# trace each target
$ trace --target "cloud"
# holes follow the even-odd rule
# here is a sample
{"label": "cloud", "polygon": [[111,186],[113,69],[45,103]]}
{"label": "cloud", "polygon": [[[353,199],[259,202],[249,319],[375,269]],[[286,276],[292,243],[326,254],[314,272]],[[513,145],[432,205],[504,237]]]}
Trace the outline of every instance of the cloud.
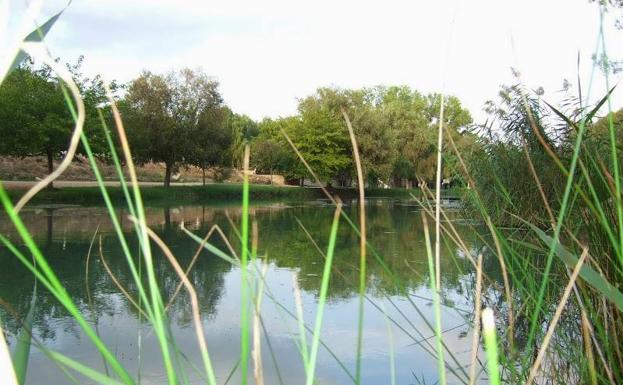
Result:
{"label": "cloud", "polygon": [[[554,98],[564,79],[575,80],[578,50],[582,58],[581,76],[588,82],[599,24],[597,6],[584,1],[554,0],[550,1],[528,0],[519,3],[478,1],[418,2],[403,0],[371,1],[359,0],[301,2],[285,0],[252,1],[234,0],[223,2],[197,1],[149,1],[93,0],[73,2],[47,41],[54,53],[69,62],[81,53],[86,56],[85,69],[124,81],[132,79],[145,67],[158,73],[181,67],[200,67],[220,81],[223,94],[233,109],[256,118],[296,113],[296,99],[312,93],[317,87],[329,85],[348,87],[399,84],[406,84],[424,92],[446,91],[459,97],[477,118],[482,118],[481,106],[488,99],[495,98],[499,85],[513,82],[510,67],[519,68],[527,85],[534,88],[544,86],[547,98]],[[611,19],[605,22],[611,52],[621,52],[623,46]],[[56,0],[46,7],[47,15],[60,9],[65,3]],[[594,88],[596,98],[605,87],[597,81]],[[620,95],[614,98],[621,104]]]}

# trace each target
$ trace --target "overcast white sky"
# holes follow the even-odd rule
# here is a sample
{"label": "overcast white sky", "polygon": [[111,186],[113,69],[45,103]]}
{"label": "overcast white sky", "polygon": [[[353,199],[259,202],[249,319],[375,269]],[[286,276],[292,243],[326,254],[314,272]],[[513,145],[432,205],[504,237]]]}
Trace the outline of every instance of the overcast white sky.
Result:
{"label": "overcast white sky", "polygon": [[[297,99],[313,93],[320,86],[356,87],[405,84],[424,92],[442,91],[458,96],[478,120],[484,120],[483,102],[496,97],[500,84],[512,83],[510,66],[518,68],[528,87],[544,86],[546,99],[556,102],[561,96],[558,92],[565,78],[576,84],[578,51],[581,56],[582,85],[587,89],[600,25],[598,8],[586,0],[459,0],[437,1],[403,0],[324,0],[306,1],[284,0],[171,1],[151,0],[74,0],[47,38],[51,52],[65,61],[73,61],[81,54],[85,55],[84,71],[90,74],[100,73],[109,79],[128,81],[145,69],[162,72],[183,67],[199,67],[219,81],[224,98],[233,110],[255,118],[285,116],[296,112]],[[623,32],[613,29],[612,13],[604,23],[610,57],[623,58]],[[64,1],[50,1],[45,4],[40,23],[64,6]],[[599,73],[592,89],[593,99],[606,91]],[[25,0],[12,0],[13,16],[18,17]],[[620,89],[615,95],[613,109],[623,106]]]}

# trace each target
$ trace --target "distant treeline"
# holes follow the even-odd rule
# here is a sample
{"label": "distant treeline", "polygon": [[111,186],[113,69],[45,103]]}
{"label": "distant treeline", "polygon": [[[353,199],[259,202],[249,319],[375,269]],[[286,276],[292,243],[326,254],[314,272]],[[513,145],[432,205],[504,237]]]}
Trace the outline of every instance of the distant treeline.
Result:
{"label": "distant treeline", "polygon": [[[365,175],[369,186],[411,186],[418,180],[432,180],[435,171],[436,137],[440,99],[438,94],[425,95],[408,87],[379,87],[356,90],[321,88],[313,95],[300,100],[297,115],[257,122],[247,116],[235,113],[224,102],[217,82],[199,70],[184,69],[166,74],[156,74],[146,71],[127,84],[112,83],[111,88],[122,117],[136,163],[161,162],[166,166],[164,183],[167,187],[175,171],[187,165],[216,170],[216,175],[226,175],[227,168],[241,168],[245,142],[251,145],[251,167],[259,173],[280,173],[293,184],[312,178],[286,140],[287,135],[323,183],[341,186],[351,186],[354,179],[353,152],[342,111],[346,112],[352,121],[359,146]],[[75,123],[66,103],[63,86],[48,67],[35,65],[32,61],[27,61],[8,76],[0,88],[0,136],[0,154],[22,156],[42,155],[47,157],[50,173],[55,158],[59,158],[67,147]],[[106,137],[108,132],[116,148],[120,149],[115,126],[102,78],[87,78],[81,71],[82,57],[76,65],[67,65],[82,93],[86,109],[85,133],[95,154],[102,160],[111,161],[111,152]],[[462,148],[468,148],[476,144],[476,137],[465,129],[472,123],[471,115],[454,96],[446,99],[444,126]],[[447,157],[443,173],[448,177],[458,175],[453,157]]]}
{"label": "distant treeline", "polygon": [[[406,86],[377,87],[358,89],[320,88],[313,95],[300,99],[297,115],[256,122],[247,116],[233,112],[224,102],[217,82],[200,70],[183,69],[165,74],[156,74],[146,71],[127,84],[112,83],[110,87],[120,111],[135,163],[162,162],[166,167],[164,185],[169,186],[173,172],[188,165],[215,171],[213,175],[226,177],[228,169],[241,167],[245,143],[250,143],[251,167],[258,173],[281,174],[294,185],[312,177],[291,146],[289,139],[322,182],[336,187],[353,186],[356,179],[352,147],[345,120],[345,113],[352,123],[360,154],[367,187],[413,187],[417,182],[433,182],[436,170],[437,140],[441,102],[441,94],[423,94]],[[501,196],[526,193],[524,186],[535,182],[525,154],[530,156],[536,172],[544,177],[543,187],[546,193],[549,185],[554,190],[561,177],[560,171],[550,159],[553,153],[563,160],[567,158],[574,138],[573,124],[543,103],[541,93],[526,90],[519,86],[503,86],[497,101],[488,101],[484,107],[491,117],[486,125],[476,125],[457,97],[445,96],[443,118],[444,138],[443,177],[454,184],[467,185],[470,180],[492,191],[506,184],[512,184]],[[0,154],[22,156],[47,155],[49,169],[67,147],[74,124],[64,93],[64,87],[49,68],[27,61],[8,76],[0,87]],[[82,93],[86,109],[85,133],[95,154],[104,161],[111,161],[111,145],[119,151],[120,145],[108,98],[101,77],[87,78],[81,71],[82,58],[74,65],[67,65]],[[587,131],[587,146],[605,146],[609,138],[606,121],[602,119]],[[586,109],[570,98],[567,115],[578,120]],[[615,125],[620,126],[621,111],[614,118]]]}

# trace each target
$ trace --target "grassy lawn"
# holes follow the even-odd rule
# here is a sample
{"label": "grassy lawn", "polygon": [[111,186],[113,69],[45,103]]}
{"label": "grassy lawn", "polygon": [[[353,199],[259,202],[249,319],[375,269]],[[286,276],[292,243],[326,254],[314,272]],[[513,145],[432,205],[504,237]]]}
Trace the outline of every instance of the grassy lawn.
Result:
{"label": "grassy lawn", "polygon": [[[172,186],[168,188],[160,186],[150,186],[141,188],[143,200],[148,203],[157,205],[189,203],[202,203],[223,201],[238,200],[242,198],[242,184],[223,183],[221,184],[209,184],[205,186]],[[102,204],[103,200],[98,187],[64,187],[43,191],[33,198],[32,203],[95,204]],[[325,197],[321,189],[288,186],[250,185],[250,200],[301,200],[320,199]],[[408,189],[398,188],[394,189],[366,189],[366,196],[372,198],[399,198],[408,199],[414,196],[418,197],[422,195],[419,189]],[[358,192],[354,188],[338,188],[330,191],[344,199],[356,198]],[[124,200],[122,189],[118,187],[106,187],[112,200],[118,203]],[[24,190],[16,189],[8,192],[14,201],[23,194]],[[443,196],[460,196],[459,190],[450,190]]]}

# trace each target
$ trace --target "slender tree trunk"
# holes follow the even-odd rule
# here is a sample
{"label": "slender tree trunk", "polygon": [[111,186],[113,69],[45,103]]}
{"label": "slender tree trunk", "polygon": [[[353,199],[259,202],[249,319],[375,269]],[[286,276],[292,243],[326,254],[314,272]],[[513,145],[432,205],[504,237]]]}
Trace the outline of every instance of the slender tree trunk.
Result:
{"label": "slender tree trunk", "polygon": [[270,185],[273,185],[273,170],[271,166],[270,171]]}
{"label": "slender tree trunk", "polygon": [[170,206],[169,208],[168,206],[164,208],[164,214],[165,230],[170,230],[171,226],[171,215]]}
{"label": "slender tree trunk", "polygon": [[[47,158],[48,174],[50,174],[52,173],[54,169],[53,164],[53,155],[52,151],[48,149],[46,152]],[[47,187],[49,189],[53,189],[53,182],[50,182]]]}
{"label": "slender tree trunk", "polygon": [[205,167],[202,167],[202,172],[203,182],[203,186],[207,185],[206,184],[206,178]]}
{"label": "slender tree trunk", "polygon": [[170,187],[171,176],[173,165],[172,163],[166,162],[165,163],[165,172],[164,187],[168,188],[169,187]]}

